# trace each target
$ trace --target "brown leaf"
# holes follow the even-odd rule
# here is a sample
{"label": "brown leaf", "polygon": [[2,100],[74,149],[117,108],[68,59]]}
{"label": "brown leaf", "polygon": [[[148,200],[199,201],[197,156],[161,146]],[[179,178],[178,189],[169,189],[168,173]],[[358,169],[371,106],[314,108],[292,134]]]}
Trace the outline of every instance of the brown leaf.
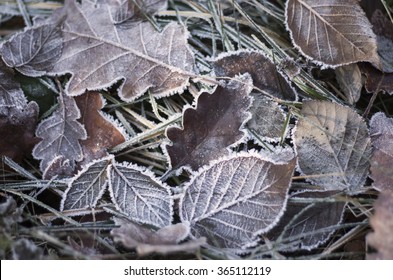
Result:
{"label": "brown leaf", "polygon": [[357,64],[349,64],[351,65],[346,65],[335,68],[336,79],[346,97],[349,104],[353,105],[359,100],[363,86],[363,81],[361,72]]}
{"label": "brown leaf", "polygon": [[188,108],[183,113],[183,129],[175,127],[168,128],[166,132],[167,137],[172,141],[172,145],[167,145],[166,149],[168,153],[172,169],[176,170],[181,167],[191,168],[192,170],[196,170],[211,161],[229,153],[229,147],[239,141],[244,137],[243,127],[244,123],[248,120],[250,115],[247,111],[251,104],[251,98],[248,94],[251,92],[252,84],[251,77],[247,74],[236,77],[225,86],[218,86],[216,90],[212,94],[205,92],[198,97],[196,108]]}
{"label": "brown leaf", "polygon": [[8,68],[0,58],[0,144],[0,156],[7,156],[20,163],[24,157],[30,154],[34,146],[39,140],[34,136],[38,117],[38,105],[34,102],[28,103],[18,83],[13,78],[14,74],[13,70]]}
{"label": "brown leaf", "polygon": [[167,0],[112,0],[109,3],[113,2],[112,6],[113,21],[117,24],[124,24],[128,22],[132,23],[136,21],[140,21],[145,20],[147,15],[151,15],[159,11],[166,10],[168,5]]}
{"label": "brown leaf", "polygon": [[372,63],[377,67],[381,67],[380,59],[377,53],[377,46],[376,37],[372,30],[371,25],[360,6],[358,0],[288,0],[286,6],[286,24],[291,36],[293,44],[307,57],[326,67],[336,67],[342,65],[363,61],[367,61]]}
{"label": "brown leaf", "polygon": [[262,52],[254,51],[240,51],[236,52],[223,53],[216,59],[213,62],[214,71],[216,76],[221,77],[233,77],[239,74],[249,73],[251,76],[255,87],[271,95],[271,96],[286,100],[295,100],[297,96],[296,92],[283,75],[277,69],[276,65],[269,60]]}
{"label": "brown leaf", "polygon": [[391,95],[393,94],[393,73],[384,73],[366,63],[360,63],[359,65],[361,70],[366,76],[365,89],[370,93],[382,91],[387,93]]}
{"label": "brown leaf", "polygon": [[371,158],[371,177],[374,181],[373,185],[376,189],[381,190],[389,190],[393,191],[393,167],[392,169],[393,161],[393,118],[388,118],[382,113],[376,113],[370,121],[370,133],[372,138],[372,142],[374,149],[373,154]]}
{"label": "brown leaf", "polygon": [[108,155],[107,150],[112,148],[119,144],[123,143],[126,139],[118,125],[101,111],[104,106],[105,102],[101,94],[97,92],[88,92],[80,96],[75,97],[76,103],[81,113],[81,116],[79,120],[85,127],[87,134],[87,139],[80,141],[83,153],[83,160],[77,164],[80,167],[97,159],[102,158]]}
{"label": "brown leaf", "polygon": [[371,149],[371,141],[366,123],[353,109],[327,101],[305,101],[301,112],[302,118],[298,121],[294,135],[294,142],[298,156],[298,163],[300,171],[305,175],[310,176],[306,179],[320,186],[327,190],[342,190],[350,194],[360,193],[364,190],[363,186],[368,175],[370,165]]}
{"label": "brown leaf", "polygon": [[367,254],[367,259],[378,259],[393,260],[393,196],[393,192],[389,191],[384,191],[386,192],[381,192],[378,198],[374,204],[375,214],[370,219],[370,224],[374,231],[373,233],[369,233],[366,239],[369,245],[376,249],[378,253],[371,253]]}

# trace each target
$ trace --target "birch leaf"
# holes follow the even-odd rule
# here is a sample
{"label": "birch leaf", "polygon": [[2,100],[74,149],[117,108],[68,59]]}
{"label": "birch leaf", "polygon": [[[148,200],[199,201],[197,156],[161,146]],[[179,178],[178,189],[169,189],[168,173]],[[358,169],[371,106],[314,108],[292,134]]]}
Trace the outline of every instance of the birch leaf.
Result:
{"label": "birch leaf", "polygon": [[393,190],[393,171],[392,167],[393,161],[393,118],[388,118],[382,113],[376,113],[372,118],[370,122],[370,132],[372,139],[372,144],[374,148],[373,154],[371,158],[371,177],[374,181],[373,186],[380,191],[385,190]]}
{"label": "birch leaf", "polygon": [[85,166],[68,184],[68,187],[64,193],[61,205],[61,211],[65,210],[78,209],[94,208],[106,189],[108,183],[107,178],[107,168],[113,158],[112,156],[94,161]]}
{"label": "birch leaf", "polygon": [[326,190],[342,190],[350,194],[354,194],[362,192],[365,181],[368,175],[368,171],[370,166],[369,160],[371,155],[371,141],[366,124],[362,118],[356,112],[349,108],[327,101],[305,101],[301,112],[302,118],[297,122],[294,138],[294,142],[297,152],[299,169],[304,175],[309,176],[308,180],[317,185],[319,185]]}
{"label": "birch leaf", "polygon": [[105,106],[105,101],[99,92],[86,92],[85,94],[75,97],[76,103],[81,113],[81,117],[79,120],[85,127],[87,134],[87,139],[80,141],[83,153],[83,160],[77,165],[82,166],[89,163],[94,160],[107,156],[108,154],[107,150],[112,148],[119,144],[123,143],[126,139],[125,134],[116,122],[108,116],[104,114],[101,110]]}
{"label": "birch leaf", "polygon": [[183,166],[195,170],[209,163],[210,161],[229,154],[228,148],[244,138],[243,125],[249,119],[250,115],[247,111],[251,104],[251,98],[249,94],[252,88],[252,82],[249,74],[237,77],[228,83],[225,87],[219,86],[212,94],[205,92],[198,97],[196,108],[187,108],[183,113],[183,129],[175,127],[168,128],[166,132],[167,137],[172,141],[172,145],[167,145],[166,149],[169,155],[171,167],[175,170]]}
{"label": "birch leaf", "polygon": [[140,223],[144,223],[156,226],[160,228],[171,224],[173,212],[172,208],[173,204],[173,199],[169,187],[157,179],[152,172],[143,169],[135,165],[129,164],[121,164],[113,162],[108,169],[109,188],[113,202],[118,210],[125,214],[132,220]]}
{"label": "birch leaf", "polygon": [[368,234],[366,238],[367,242],[374,248],[377,250],[377,253],[367,254],[367,259],[378,259],[393,260],[393,237],[392,233],[393,229],[393,192],[384,191],[380,194],[378,198],[374,204],[375,214],[370,219],[370,224],[374,231],[374,232]]}
{"label": "birch leaf", "polygon": [[120,97],[126,101],[131,101],[140,96],[149,89],[154,96],[163,96],[182,91],[188,83],[190,76],[194,76],[194,57],[187,43],[188,33],[184,26],[174,23],[168,24],[160,33],[148,22],[143,22],[130,26],[117,25],[113,23],[111,12],[112,6],[106,2],[102,2],[98,5],[92,1],[86,0],[80,4],[73,0],[66,0],[64,5],[63,12],[65,19],[62,32],[64,44],[62,54],[52,69],[48,69],[49,74],[56,75],[68,73],[73,74],[67,86],[68,94],[72,96],[80,95],[86,90],[96,90],[109,87],[118,81],[122,81],[119,91]]}
{"label": "birch leaf", "polygon": [[376,37],[372,30],[372,27],[365,14],[359,5],[359,0],[287,0],[285,13],[287,29],[289,30],[293,44],[307,57],[326,67],[334,67],[364,61],[372,62],[376,67],[382,67],[377,51],[377,44]]}
{"label": "birch leaf", "polygon": [[[53,170],[49,173],[47,169],[53,164],[53,159],[61,159],[59,164],[57,160],[57,165],[62,166],[67,165],[71,167],[66,170],[74,170],[75,166],[75,162],[83,160],[83,155],[79,140],[86,139],[86,132],[83,126],[76,120],[80,118],[80,112],[73,98],[68,96],[63,92],[61,92],[59,98],[59,108],[48,118],[42,121],[37,128],[36,135],[42,139],[33,149],[33,156],[37,159],[41,160],[40,167],[44,178],[48,178],[47,173],[53,176],[57,172]],[[70,174],[62,174],[60,173],[56,175],[72,175]]]}
{"label": "birch leaf", "polygon": [[5,41],[3,45],[0,48],[0,53],[2,56],[4,61],[7,65],[16,69],[23,74],[29,76],[42,76],[48,71],[61,56],[63,43],[60,23],[53,23],[51,24],[44,24],[28,29],[21,33],[15,35],[9,40]]}
{"label": "birch leaf", "polygon": [[21,162],[24,156],[31,153],[31,151],[38,140],[35,136],[34,133],[36,127],[38,115],[38,105],[34,102],[28,103],[18,83],[14,79],[14,71],[6,66],[0,58],[0,144],[0,156],[7,156],[18,162]]}
{"label": "birch leaf", "polygon": [[276,225],[284,211],[286,203],[288,190],[296,161],[294,158],[287,164],[275,164],[265,160],[255,153],[244,153],[217,161],[195,173],[189,183],[185,185],[186,191],[180,202],[180,218],[182,222],[190,221],[191,233],[196,238],[203,236],[208,237],[208,243],[226,248],[240,248],[255,241],[256,236],[267,231]]}
{"label": "birch leaf", "polygon": [[276,65],[269,60],[262,52],[245,50],[247,51],[230,52],[221,54],[220,56],[213,61],[213,66],[216,77],[233,77],[240,74],[250,73],[255,87],[262,91],[267,93],[271,96],[286,100],[297,100],[297,94],[293,87],[292,88],[284,75],[277,69]]}
{"label": "birch leaf", "polygon": [[[323,202],[319,201],[313,202],[292,201],[290,200],[284,215],[277,226],[272,229],[267,235],[268,238],[276,241],[275,248],[277,245],[280,251],[289,252],[300,250],[311,250],[326,242],[330,238],[334,231],[328,227],[337,226],[342,220],[346,202]],[[308,199],[319,198],[326,198],[335,194],[332,192],[310,192],[310,191],[294,195],[294,198],[304,198]]]}

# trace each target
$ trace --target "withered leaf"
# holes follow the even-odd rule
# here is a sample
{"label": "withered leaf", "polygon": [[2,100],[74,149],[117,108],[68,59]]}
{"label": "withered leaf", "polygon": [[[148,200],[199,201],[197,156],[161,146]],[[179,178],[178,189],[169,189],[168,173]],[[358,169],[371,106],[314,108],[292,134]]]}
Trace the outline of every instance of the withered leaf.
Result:
{"label": "withered leaf", "polygon": [[376,92],[383,91],[391,95],[393,94],[393,73],[384,73],[366,63],[360,63],[359,65],[361,70],[366,76],[365,86],[366,90],[370,93]]}
{"label": "withered leaf", "polygon": [[293,87],[291,87],[288,81],[272,62],[261,52],[257,51],[242,51],[223,53],[213,61],[213,66],[216,77],[233,77],[239,74],[249,73],[251,76],[255,87],[262,91],[280,99],[289,100],[293,100],[297,99],[297,94]]}
{"label": "withered leaf", "polygon": [[142,95],[146,90],[150,89],[151,93],[156,96],[162,96],[182,91],[188,83],[190,76],[194,76],[194,56],[187,43],[188,33],[184,26],[176,23],[170,23],[160,33],[148,22],[142,22],[126,27],[114,24],[112,20],[111,6],[106,0],[97,5],[94,1],[85,0],[81,4],[73,0],[66,0],[62,12],[65,18],[62,31],[64,44],[61,56],[52,69],[48,69],[49,75],[57,75],[67,73],[73,74],[67,86],[68,94],[74,96],[82,94],[86,89],[93,90],[105,88],[121,80],[122,84],[119,88],[119,96],[126,101],[130,101]]}
{"label": "withered leaf", "polygon": [[372,63],[377,67],[381,67],[381,63],[377,51],[377,44],[376,37],[372,30],[372,27],[365,14],[359,5],[359,0],[288,0],[286,4],[286,26],[290,33],[293,44],[307,57],[326,67],[336,67],[342,65],[363,61],[367,61]]}
{"label": "withered leaf", "polygon": [[181,223],[167,226],[157,230],[154,230],[142,225],[127,221],[123,219],[115,218],[115,224],[121,226],[112,230],[111,234],[115,242],[120,243],[126,248],[131,249],[135,249],[140,256],[152,253],[169,254],[179,252],[193,252],[199,249],[203,243],[204,239],[197,242],[193,240],[187,242],[179,245],[178,243],[186,238],[189,234],[190,230],[188,224]]}
{"label": "withered leaf", "polygon": [[[36,135],[42,139],[33,149],[33,156],[37,159],[41,160],[40,164],[40,168],[43,173],[43,178],[49,178],[49,176],[58,175],[64,175],[69,176],[70,174],[64,174],[65,169],[69,173],[69,170],[73,171],[75,167],[75,162],[81,161],[83,157],[82,149],[78,140],[86,139],[86,132],[83,126],[76,120],[80,118],[80,112],[75,102],[74,98],[67,96],[62,90],[58,99],[59,103],[59,107],[51,116],[40,123],[37,128]],[[58,172],[51,166],[55,163],[56,166],[70,166],[66,168],[59,168]]]}
{"label": "withered leaf", "polygon": [[369,233],[366,239],[370,246],[371,246],[377,250],[377,253],[373,253],[367,254],[367,259],[378,259],[393,260],[393,234],[392,236],[393,228],[393,192],[389,191],[381,192],[378,198],[374,204],[375,214],[370,219],[370,224],[374,231],[373,233]]}
{"label": "withered leaf", "polygon": [[252,113],[252,118],[248,121],[247,126],[252,132],[257,134],[261,139],[271,141],[279,141],[282,137],[286,135],[286,131],[284,131],[285,118],[286,118],[285,114],[276,102],[272,101],[267,98],[263,96],[258,94],[253,95],[254,98],[253,103],[250,109],[251,115]]}
{"label": "withered leaf", "polygon": [[61,22],[53,23],[44,24],[28,29],[21,33],[15,35],[10,39],[4,42],[0,48],[0,53],[2,56],[4,61],[7,65],[16,69],[25,75],[30,76],[42,76],[48,71],[61,56],[63,43],[61,29]]}
{"label": "withered leaf", "polygon": [[393,161],[393,118],[388,118],[382,113],[376,113],[370,121],[370,131],[372,142],[374,148],[373,153],[371,159],[371,177],[374,181],[373,187],[380,190],[393,190],[393,167],[392,169]]}
{"label": "withered leaf", "polygon": [[7,156],[18,162],[21,162],[24,156],[30,154],[34,146],[38,141],[34,134],[36,128],[39,106],[34,102],[28,103],[19,85],[14,79],[14,72],[5,65],[0,58],[0,144],[0,156]]}
{"label": "withered leaf", "polygon": [[352,64],[348,65],[345,65],[335,68],[336,79],[338,83],[346,97],[348,102],[353,105],[359,100],[363,86],[363,81],[361,72],[357,64]]}
{"label": "withered leaf", "polygon": [[68,183],[68,187],[64,193],[60,209],[62,210],[94,208],[98,201],[103,194],[108,184],[107,175],[107,168],[114,156],[110,156],[92,162],[88,164]]}
{"label": "withered leaf", "polygon": [[79,120],[85,127],[87,134],[87,139],[80,141],[83,153],[83,160],[77,164],[81,166],[89,163],[94,160],[107,156],[108,154],[107,150],[112,148],[119,144],[123,143],[126,140],[122,130],[114,120],[112,120],[101,111],[105,104],[105,102],[101,94],[97,92],[86,92],[85,94],[75,97],[76,103],[81,113],[81,117]]}
{"label": "withered leaf", "polygon": [[175,170],[183,166],[195,170],[209,163],[209,161],[216,159],[221,156],[229,154],[229,147],[244,138],[243,125],[249,119],[250,115],[247,111],[251,104],[251,98],[249,94],[252,88],[252,82],[249,75],[247,74],[241,76],[237,76],[224,87],[219,85],[212,94],[205,92],[198,97],[196,108],[187,108],[183,113],[183,129],[172,127],[168,128],[166,132],[167,137],[172,141],[172,145],[167,145],[166,149],[169,155],[171,168]]}
{"label": "withered leaf", "polygon": [[125,214],[132,220],[140,223],[144,223],[156,226],[160,228],[171,224],[173,212],[173,200],[169,186],[159,181],[152,172],[143,169],[135,165],[129,164],[120,164],[114,161],[108,168],[109,189],[113,202],[118,210]]}
{"label": "withered leaf", "polygon": [[135,22],[136,21],[140,21],[146,19],[146,15],[151,15],[159,11],[166,10],[168,5],[168,0],[111,0],[113,3],[112,14],[114,23],[118,24],[122,24],[127,23],[127,21]]}
{"label": "withered leaf", "polygon": [[[311,250],[319,246],[324,243],[330,238],[334,231],[328,228],[339,224],[343,217],[344,210],[346,203],[338,201],[336,202],[312,202],[292,201],[290,199],[286,210],[278,225],[268,232],[267,237],[272,240],[276,241],[275,246],[279,251],[290,252],[303,249],[306,250]],[[292,197],[309,199],[318,198],[326,198],[334,195],[334,192],[323,192],[308,191],[296,194]]]}
{"label": "withered leaf", "polygon": [[293,159],[287,164],[275,164],[265,160],[256,153],[242,153],[235,156],[228,157],[215,162],[195,173],[190,182],[185,185],[186,191],[180,202],[180,217],[182,222],[190,221],[191,233],[194,237],[206,236],[210,244],[226,248],[238,248],[243,247],[255,241],[256,236],[267,231],[277,224],[284,211],[287,199],[287,194],[297,159]]}
{"label": "withered leaf", "polygon": [[300,171],[305,175],[310,176],[306,179],[313,183],[321,186],[326,190],[342,190],[349,194],[353,194],[362,192],[365,181],[367,177],[370,164],[369,160],[371,155],[371,141],[366,123],[355,111],[350,108],[327,101],[305,101],[301,112],[302,118],[298,121],[294,135],[294,142],[298,156],[298,163]]}

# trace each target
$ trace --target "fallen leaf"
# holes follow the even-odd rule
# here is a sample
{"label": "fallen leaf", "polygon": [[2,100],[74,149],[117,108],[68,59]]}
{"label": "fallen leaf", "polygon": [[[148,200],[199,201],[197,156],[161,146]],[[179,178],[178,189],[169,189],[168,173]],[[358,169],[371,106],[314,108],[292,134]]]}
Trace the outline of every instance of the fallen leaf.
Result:
{"label": "fallen leaf", "polygon": [[162,11],[167,9],[168,4],[168,0],[112,0],[113,4],[112,11],[113,19],[114,23],[119,24],[124,24],[128,22],[134,23],[136,21],[141,21],[146,19],[146,15],[152,15],[157,12]]}
{"label": "fallen leaf", "polygon": [[334,67],[363,61],[367,61],[380,68],[381,64],[377,51],[377,44],[376,37],[372,30],[372,27],[365,14],[359,5],[359,0],[322,0],[318,1],[310,0],[287,0],[285,13],[287,30],[288,28],[293,43],[303,55],[312,60],[325,67]]}
{"label": "fallen leaf", "polygon": [[370,177],[374,180],[373,187],[381,191],[386,190],[393,190],[393,171],[392,167],[393,163],[393,118],[387,118],[384,114],[380,112],[375,114],[370,121],[370,131],[372,142],[374,148],[373,153],[371,159],[371,175]]}
{"label": "fallen leaf", "polygon": [[384,191],[386,192],[381,192],[378,198],[374,204],[375,213],[370,219],[370,224],[374,231],[374,232],[367,234],[366,240],[370,246],[376,249],[377,253],[367,253],[367,259],[371,259],[375,260],[378,259],[393,260],[393,234],[392,236],[393,228],[393,192],[389,191]]}
{"label": "fallen leaf", "polygon": [[101,111],[105,104],[105,102],[101,94],[97,92],[86,92],[85,94],[75,97],[76,103],[81,113],[81,116],[79,122],[83,124],[87,133],[87,138],[80,141],[83,153],[83,160],[77,164],[81,167],[93,161],[109,155],[107,150],[112,148],[122,143],[126,140],[124,133],[118,124],[112,119]]}
{"label": "fallen leaf", "polygon": [[391,95],[393,95],[393,74],[385,73],[382,72],[368,64],[364,63],[360,63],[362,64],[359,64],[361,71],[365,74],[366,78],[365,85],[367,92],[372,93],[382,91],[387,93]]}
{"label": "fallen leaf", "polygon": [[364,189],[363,187],[369,172],[371,152],[371,141],[366,123],[355,111],[350,108],[327,101],[304,101],[301,113],[302,116],[297,123],[294,135],[294,142],[298,157],[298,166],[302,174],[307,176],[307,180],[322,187],[326,190],[342,190],[349,194],[361,193]]}
{"label": "fallen leaf", "polygon": [[94,208],[106,189],[108,184],[107,175],[107,168],[113,159],[113,155],[102,159],[93,161],[88,164],[75,176],[68,182],[68,187],[64,193],[61,203],[60,211],[75,209],[81,209]]}
{"label": "fallen leaf", "polygon": [[[164,96],[183,91],[187,85],[190,77],[194,77],[194,56],[187,43],[188,32],[184,26],[173,22],[168,24],[161,32],[157,31],[150,22],[139,22],[130,26],[125,26],[114,23],[112,17],[113,0],[102,1],[98,4],[93,1],[86,0],[81,3],[73,0],[66,0],[63,8],[55,13],[54,17],[65,19],[62,27],[63,47],[60,58],[54,63],[50,63],[45,71],[49,75],[60,75],[69,72],[72,76],[66,88],[67,92],[70,96],[80,95],[87,90],[96,90],[106,88],[121,80],[122,82],[118,90],[120,97],[126,101],[131,101],[139,97],[148,90],[156,97]],[[9,55],[18,56],[24,55],[18,51]],[[28,36],[28,30],[20,34],[22,40],[23,36]]]}
{"label": "fallen leaf", "polygon": [[290,84],[282,73],[277,69],[276,65],[269,60],[262,52],[256,51],[242,50],[242,51],[223,53],[213,61],[213,66],[216,77],[233,77],[240,74],[250,73],[254,86],[260,90],[274,97],[285,100],[297,100],[297,94],[294,88]]}
{"label": "fallen leaf", "polygon": [[132,249],[136,249],[139,256],[141,256],[153,253],[165,254],[190,252],[189,253],[197,251],[201,246],[205,244],[205,237],[198,240],[191,240],[181,244],[177,244],[188,237],[190,229],[188,224],[180,223],[174,225],[170,225],[157,230],[156,231],[145,226],[121,219],[115,217],[115,224],[121,226],[112,230],[111,234],[115,242],[122,244],[125,248]]}
{"label": "fallen leaf", "polygon": [[156,226],[160,228],[171,224],[173,213],[173,200],[169,186],[159,181],[151,171],[145,170],[135,165],[129,164],[120,164],[114,161],[108,168],[109,191],[113,202],[118,210],[125,214],[132,220],[138,222]]}
{"label": "fallen leaf", "polygon": [[349,64],[351,65],[346,65],[335,68],[336,79],[347,100],[349,104],[353,105],[359,100],[363,86],[363,81],[361,72],[357,64]]}
{"label": "fallen leaf", "polygon": [[[289,200],[286,211],[277,226],[267,233],[267,237],[274,242],[274,247],[283,252],[291,252],[299,250],[311,250],[318,247],[328,241],[335,230],[330,227],[338,225],[342,220],[346,202],[334,201],[325,202],[321,201],[312,202],[309,200],[327,198],[335,194],[335,192],[324,192],[306,191],[304,192],[295,194],[293,198],[300,198],[299,200]],[[307,199],[304,203],[301,198]]]}
{"label": "fallen leaf", "polygon": [[166,130],[166,135],[173,144],[165,146],[169,156],[170,164],[173,170],[183,167],[196,170],[221,156],[230,154],[228,148],[241,140],[244,136],[243,126],[250,116],[247,111],[251,104],[251,98],[249,94],[252,88],[252,82],[249,74],[236,77],[223,87],[219,85],[212,94],[205,92],[198,97],[196,108],[187,108],[183,113],[183,129],[175,127],[171,127]]}
{"label": "fallen leaf", "polygon": [[39,109],[37,104],[33,102],[28,103],[19,85],[14,79],[14,72],[4,64],[0,58],[0,144],[0,156],[6,156],[12,158],[14,161],[21,162],[24,157],[30,154],[34,146],[38,141],[34,134],[37,122]]}
{"label": "fallen leaf", "polygon": [[223,248],[237,248],[244,247],[255,241],[257,235],[264,233],[277,224],[285,209],[287,198],[287,193],[295,166],[296,160],[292,159],[288,164],[275,164],[265,160],[256,153],[241,153],[215,162],[193,174],[190,182],[185,185],[186,190],[180,201],[180,218],[182,222],[189,222],[192,235],[197,238],[204,236],[208,238],[208,243]]}
{"label": "fallen leaf", "polygon": [[[79,140],[86,139],[86,132],[83,126],[76,120],[80,118],[80,112],[75,102],[74,98],[67,96],[62,90],[58,99],[59,103],[59,107],[51,116],[40,123],[37,128],[36,135],[42,139],[34,148],[33,153],[34,158],[41,160],[40,164],[40,168],[43,173],[43,178],[49,178],[55,174],[69,176],[73,174],[67,174],[71,172],[75,169],[75,163],[83,159],[83,155]],[[53,165],[61,167],[57,172]]]}
{"label": "fallen leaf", "polygon": [[43,253],[43,249],[39,247],[30,240],[25,238],[21,238],[12,243],[11,247],[12,255],[12,259],[17,260],[39,260],[44,258]]}

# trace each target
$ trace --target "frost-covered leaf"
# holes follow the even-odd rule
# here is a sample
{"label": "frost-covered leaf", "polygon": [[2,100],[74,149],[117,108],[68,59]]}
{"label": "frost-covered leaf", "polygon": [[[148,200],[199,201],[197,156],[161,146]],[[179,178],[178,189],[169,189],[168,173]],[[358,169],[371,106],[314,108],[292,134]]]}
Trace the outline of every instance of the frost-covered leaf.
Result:
{"label": "frost-covered leaf", "polygon": [[77,164],[81,166],[90,162],[108,155],[107,150],[112,148],[124,142],[125,138],[123,132],[117,123],[107,115],[100,111],[104,106],[105,102],[101,94],[97,92],[86,92],[85,94],[75,97],[76,103],[81,113],[81,117],[79,120],[85,127],[87,134],[87,139],[80,141],[83,153],[83,160]]}
{"label": "frost-covered leaf", "polygon": [[343,215],[346,202],[321,202],[323,201],[309,202],[314,198],[318,199],[327,198],[335,194],[332,192],[317,192],[305,192],[295,195],[294,198],[306,198],[308,201],[297,200],[289,201],[285,212],[278,225],[268,232],[267,237],[272,241],[276,242],[274,246],[280,251],[289,252],[303,249],[307,250],[311,250],[326,242],[330,238],[334,231],[330,227],[336,226],[341,222]]}
{"label": "frost-covered leaf", "polygon": [[251,104],[251,98],[249,94],[252,88],[252,81],[249,75],[247,74],[241,76],[237,76],[224,87],[219,85],[212,94],[205,92],[198,97],[196,108],[187,108],[183,113],[183,129],[175,127],[171,127],[167,129],[166,134],[173,144],[165,146],[169,155],[171,168],[175,170],[183,166],[195,170],[207,164],[211,161],[229,153],[228,147],[239,141],[244,137],[243,126],[245,122],[249,119],[250,115],[247,111]]}
{"label": "frost-covered leaf", "polygon": [[[82,125],[76,120],[80,118],[80,112],[75,102],[74,98],[68,96],[62,91],[58,99],[59,103],[59,107],[51,116],[40,123],[37,128],[36,135],[42,139],[33,149],[33,156],[37,159],[41,159],[40,168],[44,178],[48,178],[47,174],[47,169],[50,168],[56,158],[57,165],[62,166],[67,165],[73,170],[75,167],[75,162],[83,160],[83,155],[79,140],[86,139],[86,132]],[[62,174],[61,169],[58,174],[52,167],[51,177],[53,174],[62,175],[72,175],[70,174]]]}
{"label": "frost-covered leaf", "polygon": [[61,210],[94,208],[106,189],[108,183],[107,176],[107,168],[113,157],[109,155],[109,157],[94,161],[88,164],[68,183],[68,187],[64,193],[61,205]]}
{"label": "frost-covered leaf", "polygon": [[368,171],[370,166],[371,148],[371,141],[366,123],[357,113],[350,108],[327,101],[305,101],[301,112],[302,118],[298,121],[294,135],[294,143],[297,151],[299,168],[303,175],[310,176],[306,179],[317,185],[321,186],[326,190],[342,190],[349,194],[353,194],[362,192],[365,181],[368,175]]}
{"label": "frost-covered leaf", "polygon": [[156,96],[162,96],[181,91],[187,86],[190,76],[194,76],[194,56],[187,43],[188,32],[184,26],[173,22],[167,25],[161,32],[157,31],[150,22],[142,22],[129,26],[118,25],[113,22],[111,10],[114,4],[104,0],[97,4],[93,1],[85,0],[81,4],[73,0],[66,0],[63,8],[55,15],[65,18],[62,30],[62,34],[64,43],[61,57],[57,61],[52,68],[46,69],[49,75],[59,75],[71,72],[72,76],[67,86],[68,94],[74,96],[82,94],[86,89],[91,90],[106,88],[121,80],[122,84],[119,88],[119,95],[123,100],[130,101],[142,95],[146,90],[150,89],[151,93]]}
{"label": "frost-covered leaf", "polygon": [[45,24],[25,30],[24,32],[15,35],[9,40],[5,41],[3,45],[0,48],[0,53],[2,56],[4,61],[7,65],[16,69],[25,75],[30,76],[42,76],[48,71],[61,56],[63,43],[60,23],[52,23],[50,24]]}
{"label": "frost-covered leaf", "polygon": [[253,103],[250,109],[251,115],[252,113],[252,118],[248,121],[247,126],[252,132],[257,134],[261,139],[265,139],[269,141],[279,141],[281,137],[286,135],[285,126],[285,119],[286,117],[283,111],[276,102],[272,101],[265,97],[261,95],[257,95],[253,95],[254,98]]}
{"label": "frost-covered leaf", "polygon": [[333,67],[363,61],[367,61],[372,63],[378,67],[382,66],[377,52],[377,46],[376,37],[372,30],[372,27],[365,14],[359,5],[359,0],[288,0],[286,4],[286,8],[285,12],[287,29],[289,30],[293,44],[307,57],[326,67]]}
{"label": "frost-covered leaf", "polygon": [[365,87],[368,92],[371,93],[382,91],[387,93],[391,95],[393,95],[393,73],[384,73],[375,68],[370,65],[365,63],[361,63],[360,68],[362,72],[366,76]]}
{"label": "frost-covered leaf", "polygon": [[38,117],[38,105],[34,102],[28,103],[19,85],[14,78],[14,72],[5,65],[0,58],[0,144],[0,156],[7,156],[18,162],[21,162],[24,156],[29,154],[38,140],[34,134]]}
{"label": "frost-covered leaf", "polygon": [[381,190],[393,190],[393,122],[393,118],[387,118],[384,114],[380,112],[375,114],[372,118],[370,122],[370,132],[372,140],[372,144],[374,148],[372,157],[371,158],[371,177],[374,181],[373,185],[376,189]]}
{"label": "frost-covered leaf", "polygon": [[114,162],[108,167],[109,188],[113,202],[118,210],[125,214],[132,220],[140,223],[144,223],[156,226],[160,228],[171,224],[173,212],[173,199],[171,195],[170,188],[156,178],[153,173],[135,165],[129,164],[121,164]]}
{"label": "frost-covered leaf", "polygon": [[393,196],[393,192],[389,191],[385,191],[380,194],[378,198],[374,204],[375,214],[370,219],[370,224],[374,231],[373,233],[369,233],[366,239],[369,245],[376,249],[378,253],[373,253],[367,254],[367,259],[378,259],[393,260]]}
{"label": "frost-covered leaf", "polygon": [[239,74],[249,73],[252,78],[254,86],[260,90],[269,94],[274,97],[286,100],[295,100],[297,97],[296,91],[290,85],[283,75],[278,70],[275,64],[270,61],[262,52],[256,51],[247,51],[230,52],[221,54],[218,58],[213,61],[213,66],[216,77],[233,77]]}
{"label": "frost-covered leaf", "polygon": [[188,223],[179,223],[174,225],[170,225],[157,230],[154,230],[145,226],[121,219],[115,217],[115,224],[121,226],[112,230],[111,234],[115,242],[122,244],[125,248],[132,249],[136,249],[138,255],[144,255],[152,253],[169,254],[179,252],[193,252],[197,250],[205,243],[203,239],[196,242],[192,240],[179,245],[177,244],[188,237],[190,231]]}
{"label": "frost-covered leaf", "polygon": [[185,185],[186,191],[180,202],[180,218],[182,222],[190,221],[191,233],[194,237],[206,236],[210,244],[227,248],[240,248],[255,241],[256,236],[267,231],[276,225],[284,211],[287,199],[287,194],[296,161],[294,158],[287,164],[275,164],[265,160],[256,153],[243,153],[236,156],[229,157],[215,162],[194,174],[189,183]]}
{"label": "frost-covered leaf", "polygon": [[353,105],[360,99],[361,92],[363,85],[363,81],[361,72],[357,64],[349,64],[351,65],[346,65],[335,68],[336,79],[346,97],[348,102]]}
{"label": "frost-covered leaf", "polygon": [[146,19],[146,15],[151,15],[159,11],[167,10],[168,2],[167,0],[111,0],[113,4],[112,10],[113,22],[117,24],[123,24],[129,21],[133,22],[142,20]]}

